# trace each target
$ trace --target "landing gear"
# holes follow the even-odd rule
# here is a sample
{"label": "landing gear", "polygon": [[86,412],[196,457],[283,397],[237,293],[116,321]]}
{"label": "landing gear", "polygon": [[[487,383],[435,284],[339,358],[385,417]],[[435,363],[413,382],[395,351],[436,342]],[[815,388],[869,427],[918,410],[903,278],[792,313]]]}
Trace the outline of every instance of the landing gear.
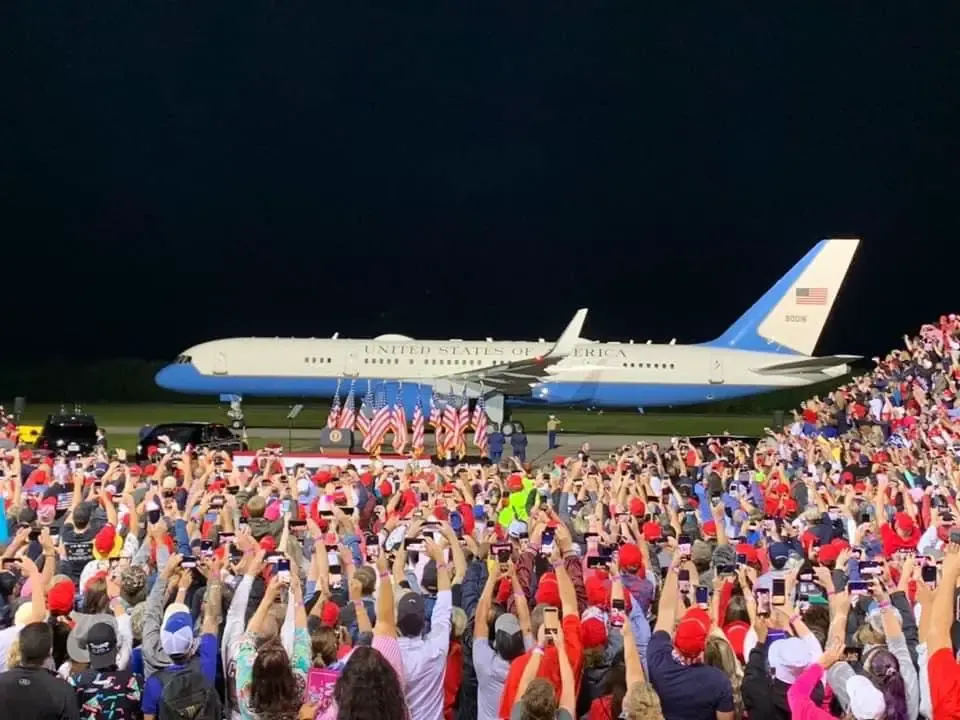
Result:
{"label": "landing gear", "polygon": [[223,397],[222,395],[221,400],[227,400],[230,404],[230,408],[227,412],[227,416],[231,419],[230,425],[233,430],[240,431],[244,431],[246,427],[244,414],[242,408],[242,397],[238,395],[231,395]]}

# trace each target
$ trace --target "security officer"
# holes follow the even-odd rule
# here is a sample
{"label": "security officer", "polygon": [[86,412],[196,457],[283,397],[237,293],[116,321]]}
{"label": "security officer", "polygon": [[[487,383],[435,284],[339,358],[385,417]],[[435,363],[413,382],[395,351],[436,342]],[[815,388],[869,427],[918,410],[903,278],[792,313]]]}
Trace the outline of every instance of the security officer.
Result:
{"label": "security officer", "polygon": [[560,428],[561,422],[557,419],[555,415],[549,415],[547,422],[548,450],[552,450],[558,447],[557,440],[557,434]]}
{"label": "security officer", "polygon": [[495,425],[493,430],[488,436],[488,450],[491,463],[495,465],[500,463],[503,452],[505,443],[505,437],[500,428],[499,425]]}
{"label": "security officer", "polygon": [[514,457],[522,463],[526,462],[526,452],[528,441],[525,432],[515,432],[510,436],[510,441]]}

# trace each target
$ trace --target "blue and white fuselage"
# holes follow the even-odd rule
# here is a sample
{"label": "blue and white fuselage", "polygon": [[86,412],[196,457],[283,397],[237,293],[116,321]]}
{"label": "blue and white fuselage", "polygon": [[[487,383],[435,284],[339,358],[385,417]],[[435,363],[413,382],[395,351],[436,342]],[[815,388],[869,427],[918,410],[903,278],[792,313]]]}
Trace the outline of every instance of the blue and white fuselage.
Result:
{"label": "blue and white fuselage", "polygon": [[432,393],[504,398],[508,404],[581,405],[602,408],[627,408],[686,405],[753,395],[780,388],[802,386],[847,373],[852,356],[812,357],[813,350],[857,247],[857,240],[823,240],[720,337],[712,342],[697,345],[592,342],[579,337],[587,311],[579,311],[557,342],[419,340],[394,334],[367,339],[230,338],[206,342],[190,348],[156,375],[157,384],[170,390],[197,395],[224,395],[330,399],[336,393],[344,394],[352,382],[359,397],[366,393],[368,381],[374,391],[384,390],[390,403],[400,391],[409,414],[419,395],[426,406]]}

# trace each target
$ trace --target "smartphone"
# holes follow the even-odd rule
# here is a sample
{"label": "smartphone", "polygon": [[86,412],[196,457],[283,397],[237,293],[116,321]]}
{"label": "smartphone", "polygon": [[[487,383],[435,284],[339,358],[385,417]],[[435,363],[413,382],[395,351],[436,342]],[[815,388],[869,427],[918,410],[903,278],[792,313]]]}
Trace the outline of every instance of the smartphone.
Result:
{"label": "smartphone", "polygon": [[775,606],[781,606],[785,604],[786,597],[785,596],[785,580],[782,578],[775,578],[772,582],[772,604]]}
{"label": "smartphone", "polygon": [[218,535],[218,539],[221,544],[226,544],[235,540],[235,533],[231,532],[219,532]]}
{"label": "smartphone", "polygon": [[549,607],[544,609],[543,613],[545,633],[548,642],[554,642],[554,638],[556,637],[559,627],[559,614],[557,608]]}
{"label": "smartphone", "polygon": [[719,575],[736,575],[736,565],[730,564],[726,564],[722,563],[718,564],[716,570]]}
{"label": "smartphone", "polygon": [[702,609],[707,609],[709,605],[709,590],[707,587],[697,586],[695,590],[695,601],[698,607]]}
{"label": "smartphone", "polygon": [[239,494],[240,487],[238,486],[228,486],[225,490],[228,494],[235,495]]}
{"label": "smartphone", "polygon": [[853,664],[860,664],[862,660],[862,646],[846,646],[844,649],[842,658],[845,662]]}
{"label": "smartphone", "polygon": [[544,555],[551,555],[553,548],[555,533],[555,528],[547,528],[543,530],[541,538],[541,553]]}
{"label": "smartphone", "polygon": [[882,568],[879,562],[867,560],[861,560],[858,564],[859,573],[863,577],[870,577],[879,576],[882,572]]}
{"label": "smartphone", "polygon": [[867,595],[870,591],[870,583],[863,581],[850,581],[847,585],[848,592],[851,596],[862,595]]}
{"label": "smartphone", "polygon": [[745,553],[737,553],[736,559],[737,565],[747,565],[747,557]]}
{"label": "smartphone", "polygon": [[290,580],[290,559],[283,557],[278,559],[276,566],[278,578],[283,583],[289,584]]}
{"label": "smartphone", "polygon": [[289,520],[288,526],[291,533],[300,539],[305,533],[307,528],[307,524],[305,520]]}
{"label": "smartphone", "polygon": [[18,566],[19,566],[20,562],[17,558],[3,558],[2,563],[2,567],[6,570],[10,570]]}
{"label": "smartphone", "polygon": [[225,503],[225,499],[222,495],[218,495],[211,498],[210,507],[218,509],[224,507]]}
{"label": "smartphone", "polygon": [[40,537],[41,533],[41,528],[32,528],[29,533],[28,536],[29,541],[34,542],[38,541]]}
{"label": "smartphone", "polygon": [[188,569],[197,568],[197,558],[193,556],[183,556],[180,564],[181,568]]}
{"label": "smartphone", "polygon": [[759,588],[755,590],[755,594],[758,616],[763,617],[769,617],[771,614],[771,600],[769,591],[764,588]]}
{"label": "smartphone", "polygon": [[690,588],[689,570],[684,569],[680,569],[678,573],[678,588],[681,593],[688,593]]}
{"label": "smartphone", "polygon": [[60,528],[56,526],[48,526],[48,531],[51,538],[56,545],[60,542]]}
{"label": "smartphone", "polygon": [[680,535],[677,540],[678,546],[678,551],[683,559],[689,559],[691,556],[692,548],[692,544],[689,536],[684,535]]}
{"label": "smartphone", "polygon": [[610,623],[612,627],[622,628],[626,621],[625,602],[623,599],[615,599],[611,601]]}
{"label": "smartphone", "polygon": [[922,577],[922,581],[933,589],[937,582],[938,571],[936,565],[924,565],[921,570]]}
{"label": "smartphone", "polygon": [[373,563],[378,559],[380,552],[379,538],[375,535],[367,535],[365,542],[367,562]]}
{"label": "smartphone", "polygon": [[613,558],[609,555],[587,556],[587,567],[595,569],[599,568],[602,569],[608,569]]}
{"label": "smartphone", "polygon": [[338,588],[342,586],[342,572],[341,567],[338,563],[333,565],[329,565],[329,572],[328,576],[331,587]]}
{"label": "smartphone", "polygon": [[404,548],[408,551],[412,551],[423,552],[425,547],[424,542],[422,538],[404,538]]}
{"label": "smartphone", "polygon": [[505,569],[511,557],[512,551],[511,545],[508,543],[500,543],[492,546],[491,550],[494,553],[501,568]]}
{"label": "smartphone", "polygon": [[352,506],[344,506],[339,509],[346,515],[348,516],[352,516],[356,513],[356,508]]}
{"label": "smartphone", "polygon": [[487,520],[486,522],[486,526],[488,529],[492,529],[496,527],[496,523],[497,524],[495,520]]}

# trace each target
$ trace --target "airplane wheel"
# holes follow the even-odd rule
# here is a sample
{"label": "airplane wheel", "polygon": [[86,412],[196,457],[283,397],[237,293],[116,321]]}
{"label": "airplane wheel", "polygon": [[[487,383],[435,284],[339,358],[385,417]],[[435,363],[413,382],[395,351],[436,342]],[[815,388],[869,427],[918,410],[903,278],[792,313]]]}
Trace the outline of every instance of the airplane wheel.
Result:
{"label": "airplane wheel", "polygon": [[243,430],[245,426],[244,421],[240,419],[236,419],[231,422],[232,429],[237,430]]}

